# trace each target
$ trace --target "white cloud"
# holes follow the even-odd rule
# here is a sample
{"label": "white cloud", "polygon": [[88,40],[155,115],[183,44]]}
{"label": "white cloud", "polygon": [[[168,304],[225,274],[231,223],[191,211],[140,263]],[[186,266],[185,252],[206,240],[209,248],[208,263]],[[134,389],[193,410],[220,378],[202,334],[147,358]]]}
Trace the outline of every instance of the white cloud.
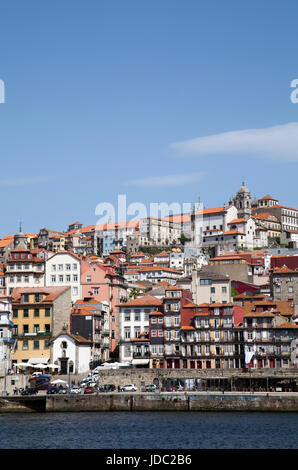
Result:
{"label": "white cloud", "polygon": [[194,173],[181,174],[162,176],[131,180],[124,183],[129,186],[146,187],[163,187],[176,186],[194,183],[202,180],[206,173],[204,172],[192,172]]}
{"label": "white cloud", "polygon": [[201,137],[172,144],[171,147],[184,156],[189,155],[196,156],[219,155],[251,155],[279,160],[298,161],[298,123],[295,122],[282,125],[258,129],[250,129],[237,131],[233,131]]}

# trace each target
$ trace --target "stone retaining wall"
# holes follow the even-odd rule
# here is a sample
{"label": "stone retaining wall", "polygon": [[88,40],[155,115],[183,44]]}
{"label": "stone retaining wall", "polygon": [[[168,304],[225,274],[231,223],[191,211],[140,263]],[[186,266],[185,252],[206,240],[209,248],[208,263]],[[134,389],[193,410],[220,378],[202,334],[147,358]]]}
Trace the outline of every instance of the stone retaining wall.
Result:
{"label": "stone retaining wall", "polygon": [[9,412],[67,412],[132,411],[214,411],[253,411],[298,412],[298,396],[291,395],[267,394],[262,395],[240,394],[165,393],[139,393],[130,394],[122,393],[105,394],[85,396],[63,396],[55,395],[27,398],[23,398],[9,397],[0,399],[0,413]]}

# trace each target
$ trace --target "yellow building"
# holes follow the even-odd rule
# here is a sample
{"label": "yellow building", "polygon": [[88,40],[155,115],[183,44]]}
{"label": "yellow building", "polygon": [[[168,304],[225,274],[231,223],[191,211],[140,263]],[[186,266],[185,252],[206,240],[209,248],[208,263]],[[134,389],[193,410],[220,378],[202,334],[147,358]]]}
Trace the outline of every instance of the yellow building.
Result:
{"label": "yellow building", "polygon": [[12,305],[13,337],[16,341],[15,350],[12,357],[12,365],[20,362],[43,363],[50,362],[51,354],[49,343],[50,339],[57,334],[64,328],[69,328],[69,324],[71,308],[71,296],[70,287],[49,287],[15,288],[12,293]]}

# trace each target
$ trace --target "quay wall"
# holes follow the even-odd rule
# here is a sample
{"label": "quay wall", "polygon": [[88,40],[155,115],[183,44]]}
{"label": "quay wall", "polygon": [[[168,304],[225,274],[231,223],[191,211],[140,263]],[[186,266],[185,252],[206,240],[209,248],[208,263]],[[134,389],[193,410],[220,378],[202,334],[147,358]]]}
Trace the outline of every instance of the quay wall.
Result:
{"label": "quay wall", "polygon": [[121,393],[115,393],[95,396],[83,397],[79,396],[75,397],[65,397],[53,396],[47,397],[46,408],[46,412],[71,411],[214,411],[285,411],[298,412],[298,396],[265,395],[223,394],[178,393],[143,393],[126,395]]}
{"label": "quay wall", "polygon": [[115,392],[95,395],[88,395],[66,396],[56,395],[29,397],[0,397],[0,413],[16,412],[74,412],[125,411],[129,412],[138,411],[232,411],[247,411],[298,412],[298,394],[292,394],[284,395],[275,393],[269,394],[220,393],[180,392],[168,393],[119,393]]}

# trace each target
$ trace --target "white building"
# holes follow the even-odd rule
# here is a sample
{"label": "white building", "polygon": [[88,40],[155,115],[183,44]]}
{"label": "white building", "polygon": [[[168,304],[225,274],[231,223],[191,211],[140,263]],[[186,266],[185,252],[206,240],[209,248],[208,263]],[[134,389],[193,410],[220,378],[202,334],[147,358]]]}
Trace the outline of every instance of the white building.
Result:
{"label": "white building", "polygon": [[62,332],[51,340],[51,362],[58,365],[62,375],[73,374],[79,374],[88,372],[90,370],[91,354],[91,342],[88,340],[78,335],[72,334],[66,332]]}
{"label": "white building", "polygon": [[12,298],[8,296],[2,295],[0,297],[0,375],[5,375],[10,367],[11,369],[11,360],[12,350],[14,346],[15,341],[12,337],[12,330],[13,324],[11,320],[12,304]]}
{"label": "white building", "polygon": [[[63,251],[55,254],[46,261],[45,266],[45,286],[71,286],[71,299],[73,303],[77,300],[81,298],[81,278],[82,260],[76,255]],[[86,267],[87,269],[91,266],[85,261]]]}
{"label": "white building", "polygon": [[149,364],[149,358],[134,358],[133,353],[132,340],[139,338],[141,334],[149,334],[149,314],[154,311],[158,310],[163,304],[162,300],[150,295],[145,295],[123,304],[119,305],[120,310],[119,314],[120,320],[120,337],[119,352],[120,362],[130,362],[136,366],[141,361],[146,361],[146,364]]}
{"label": "white building", "polygon": [[172,251],[170,254],[170,268],[181,270],[183,270],[184,266],[184,253],[181,251]]}

